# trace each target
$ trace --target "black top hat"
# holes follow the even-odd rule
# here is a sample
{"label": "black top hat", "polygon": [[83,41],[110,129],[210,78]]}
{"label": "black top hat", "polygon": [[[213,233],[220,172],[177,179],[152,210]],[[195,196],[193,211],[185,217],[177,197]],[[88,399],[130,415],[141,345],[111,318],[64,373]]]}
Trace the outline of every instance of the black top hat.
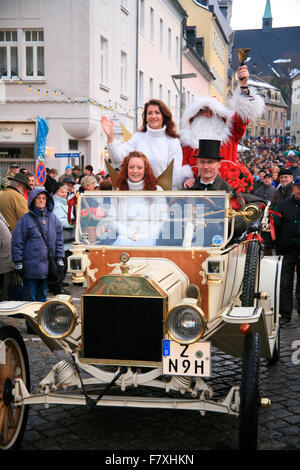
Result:
{"label": "black top hat", "polygon": [[27,176],[26,175],[26,174],[21,173],[17,173],[16,175],[12,177],[8,177],[9,180],[11,181],[15,181],[19,183],[22,183],[26,188],[27,189],[31,189],[31,188],[28,184],[29,181]]}
{"label": "black top hat", "polygon": [[220,151],[220,146],[221,142],[218,140],[199,140],[199,148],[197,158],[204,158],[208,159],[221,160]]}

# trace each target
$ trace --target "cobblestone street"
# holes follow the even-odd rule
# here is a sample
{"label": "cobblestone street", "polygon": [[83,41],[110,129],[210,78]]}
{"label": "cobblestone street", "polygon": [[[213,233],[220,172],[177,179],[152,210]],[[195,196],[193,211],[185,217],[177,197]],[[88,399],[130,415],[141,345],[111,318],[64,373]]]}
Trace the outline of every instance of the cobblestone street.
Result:
{"label": "cobblestone street", "polygon": [[[90,412],[86,406],[55,405],[47,408],[43,405],[30,406],[29,418],[21,450],[104,450],[108,451],[127,450],[198,450],[237,449],[238,437],[238,418],[212,413],[201,416],[199,412],[160,410],[98,407]],[[269,367],[263,359],[261,366],[261,396],[271,398],[271,407],[259,411],[259,429],[258,450],[300,450],[300,320],[295,310],[291,323],[281,330],[281,359],[275,366]],[[4,322],[18,327],[24,337],[30,360],[32,389],[35,390],[38,383],[49,371],[52,366],[65,356],[62,352],[51,353],[38,337],[27,333],[24,320],[5,317]],[[213,362],[213,375],[211,380],[217,395],[222,396],[224,385],[228,383],[228,388],[238,381],[240,372],[240,359],[233,359],[226,355]],[[71,286],[75,306],[80,309],[80,296],[83,288]]]}

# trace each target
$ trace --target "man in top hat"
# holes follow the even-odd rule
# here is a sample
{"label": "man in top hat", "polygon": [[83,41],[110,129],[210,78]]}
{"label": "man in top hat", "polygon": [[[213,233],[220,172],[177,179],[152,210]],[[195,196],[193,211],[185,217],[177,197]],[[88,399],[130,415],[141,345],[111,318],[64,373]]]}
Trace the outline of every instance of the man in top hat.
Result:
{"label": "man in top hat", "polygon": [[221,142],[218,140],[199,140],[199,146],[197,158],[197,163],[198,175],[194,182],[192,187],[186,189],[199,190],[225,190],[226,192],[230,192],[230,186],[223,180],[219,174],[219,169],[221,164],[220,147]]}
{"label": "man in top hat", "polygon": [[[220,171],[222,176],[223,169],[226,170],[227,166],[232,167],[227,161],[233,162],[237,162],[237,147],[239,142],[245,131],[246,127],[250,120],[255,120],[263,114],[264,108],[264,101],[262,97],[256,93],[255,89],[248,89],[248,82],[249,74],[247,66],[244,65],[238,68],[238,74],[239,86],[234,90],[228,107],[224,106],[216,97],[210,96],[199,97],[194,99],[192,104],[185,109],[181,123],[180,139],[183,153],[183,161],[182,165],[191,165],[194,177],[197,178],[198,167],[197,162],[198,145],[199,139],[215,139],[221,141],[220,155],[225,158]],[[189,178],[184,183],[184,187],[191,187],[193,183],[193,179]]]}
{"label": "man in top hat", "polygon": [[278,206],[278,212],[281,216],[276,219],[275,229],[276,235],[276,254],[283,256],[280,287],[280,303],[279,307],[281,316],[280,321],[281,328],[290,322],[293,308],[293,297],[294,279],[295,271],[297,271],[296,297],[298,313],[300,316],[300,222],[300,175],[293,181],[293,196],[280,202]]}
{"label": "man in top hat", "polygon": [[18,221],[21,216],[28,212],[27,202],[23,194],[26,189],[31,189],[28,183],[28,179],[26,175],[21,173],[17,173],[14,177],[9,177],[9,184],[7,188],[3,191],[0,197],[0,212],[3,216],[12,232]]}

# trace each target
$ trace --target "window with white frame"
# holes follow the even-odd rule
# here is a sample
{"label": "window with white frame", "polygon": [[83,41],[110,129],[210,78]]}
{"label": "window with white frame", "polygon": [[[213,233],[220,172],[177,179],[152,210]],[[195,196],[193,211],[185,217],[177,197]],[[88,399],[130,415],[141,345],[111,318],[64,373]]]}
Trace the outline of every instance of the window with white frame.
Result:
{"label": "window with white frame", "polygon": [[19,75],[18,66],[18,43],[17,30],[11,31],[0,31],[0,77],[10,78]]}
{"label": "window with white frame", "polygon": [[179,63],[180,51],[179,38],[180,37],[176,36],[176,55],[175,60],[177,66]]}
{"label": "window with white frame", "polygon": [[44,53],[44,30],[25,30],[25,77],[38,78],[45,76]]}
{"label": "window with white frame", "polygon": [[140,32],[145,32],[145,0],[140,0],[140,5],[139,3],[140,8],[139,17],[139,26]]}
{"label": "window with white frame", "polygon": [[172,53],[172,32],[170,28],[168,28],[168,58],[171,59]]}
{"label": "window with white frame", "polygon": [[139,81],[138,86],[139,86],[138,90],[139,94],[139,105],[142,106],[144,105],[144,73],[141,71],[139,71]]}
{"label": "window with white frame", "polygon": [[163,85],[161,84],[159,84],[159,99],[162,100],[163,100]]}
{"label": "window with white frame", "polygon": [[159,46],[162,51],[164,43],[163,39],[164,25],[164,23],[162,17],[161,19],[160,17],[159,34]]}
{"label": "window with white frame", "polygon": [[102,85],[106,85],[108,81],[108,40],[102,36],[100,36],[100,82]]}
{"label": "window with white frame", "polygon": [[167,99],[169,110],[171,107],[171,92],[172,91],[168,90],[168,95],[167,93],[168,99]]}
{"label": "window with white frame", "polygon": [[149,97],[152,98],[154,97],[154,81],[152,77],[150,77],[149,82]]}
{"label": "window with white frame", "polygon": [[175,120],[178,120],[179,118],[179,98],[177,94],[175,96]]}
{"label": "window with white frame", "polygon": [[154,41],[154,37],[155,19],[154,10],[151,6],[150,8],[150,39],[153,43]]}
{"label": "window with white frame", "polygon": [[126,95],[127,93],[127,54],[123,51],[121,51],[121,93],[122,95]]}

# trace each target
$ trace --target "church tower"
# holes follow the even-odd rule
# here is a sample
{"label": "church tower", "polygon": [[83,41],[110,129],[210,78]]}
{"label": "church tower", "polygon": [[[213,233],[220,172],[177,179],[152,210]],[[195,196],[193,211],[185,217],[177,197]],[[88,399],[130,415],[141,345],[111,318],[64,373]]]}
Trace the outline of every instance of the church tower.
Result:
{"label": "church tower", "polygon": [[270,0],[267,0],[266,3],[264,14],[262,20],[262,31],[265,32],[270,32],[272,29],[272,18],[271,9]]}

